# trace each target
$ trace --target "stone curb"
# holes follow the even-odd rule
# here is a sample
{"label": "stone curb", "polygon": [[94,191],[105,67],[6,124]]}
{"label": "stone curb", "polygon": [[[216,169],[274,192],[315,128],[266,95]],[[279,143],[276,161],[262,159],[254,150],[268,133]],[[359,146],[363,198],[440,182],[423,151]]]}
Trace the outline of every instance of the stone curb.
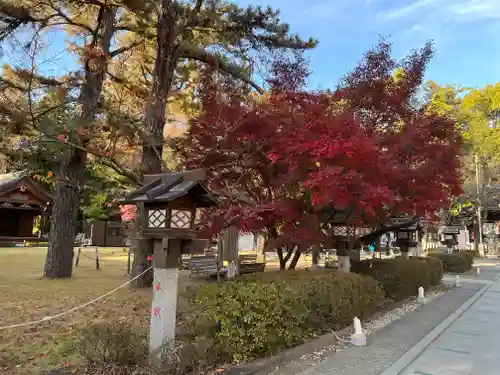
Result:
{"label": "stone curb", "polygon": [[386,370],[381,375],[399,375],[403,371],[435,340],[458,318],[476,302],[491,286],[491,283],[483,287],[446,319],[437,326],[406,353],[395,362]]}

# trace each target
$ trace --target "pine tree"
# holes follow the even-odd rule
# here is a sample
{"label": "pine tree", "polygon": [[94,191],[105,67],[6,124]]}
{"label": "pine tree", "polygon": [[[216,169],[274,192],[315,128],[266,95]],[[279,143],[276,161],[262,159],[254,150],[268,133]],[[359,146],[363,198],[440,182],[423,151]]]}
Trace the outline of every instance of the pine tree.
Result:
{"label": "pine tree", "polygon": [[[64,144],[67,146],[60,161],[57,176],[48,253],[44,273],[45,277],[50,278],[70,277],[72,272],[73,247],[80,194],[85,182],[85,168],[89,150],[92,146],[92,135],[96,130],[96,119],[100,111],[100,100],[104,82],[108,73],[109,62],[136,45],[132,44],[113,50],[112,44],[121,26],[128,24],[132,19],[126,8],[117,3],[76,0],[61,1],[53,0],[44,1],[34,0],[17,1],[11,0],[2,0],[0,4],[0,40],[5,41],[19,32],[29,32],[28,43],[21,47],[28,51],[31,58],[31,63],[28,69],[17,67],[11,69],[14,79],[3,79],[3,88],[24,93],[24,105],[20,110],[10,114],[10,125],[15,125],[15,133],[37,133],[42,125],[40,121],[49,110],[44,110],[37,104],[37,95],[48,88],[65,90],[76,94],[73,102],[72,115],[65,127]],[[59,30],[63,27],[72,42],[70,48],[79,58],[81,66],[64,77],[47,77],[40,75],[36,68],[36,57],[39,47],[43,42],[43,32]],[[54,133],[52,129],[48,129],[48,133]],[[77,42],[83,40],[83,45]]]}
{"label": "pine tree", "polygon": [[[215,70],[229,75],[262,92],[261,88],[251,78],[251,67],[259,62],[251,58],[252,54],[270,54],[291,50],[302,50],[315,47],[316,41],[312,40],[304,41],[298,36],[289,34],[289,25],[281,22],[279,18],[279,12],[269,8],[254,7],[242,8],[234,4],[215,0],[182,1],[167,0],[154,1],[154,6],[147,9],[154,9],[149,17],[156,19],[156,54],[152,76],[152,83],[147,101],[145,121],[145,128],[152,140],[143,145],[141,165],[143,173],[157,173],[166,170],[163,160],[164,142],[163,135],[166,118],[165,112],[174,81],[176,71],[185,64],[186,60],[193,60]],[[141,240],[136,249],[132,277],[140,274],[147,266],[146,255],[148,251],[148,243]],[[136,280],[135,287],[147,286],[150,280],[142,278]],[[144,6],[138,5],[137,12],[144,12]],[[208,36],[204,39],[199,37],[203,32]]]}

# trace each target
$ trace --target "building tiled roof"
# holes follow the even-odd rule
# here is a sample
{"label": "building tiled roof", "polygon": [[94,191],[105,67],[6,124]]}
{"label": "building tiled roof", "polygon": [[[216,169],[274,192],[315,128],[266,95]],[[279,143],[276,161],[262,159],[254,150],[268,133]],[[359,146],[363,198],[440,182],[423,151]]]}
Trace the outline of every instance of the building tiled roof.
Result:
{"label": "building tiled roof", "polygon": [[23,183],[31,187],[33,192],[37,198],[43,201],[48,202],[52,202],[53,198],[49,192],[43,187],[31,178],[23,171],[4,174],[0,174],[0,195],[6,194],[17,188],[21,183]]}

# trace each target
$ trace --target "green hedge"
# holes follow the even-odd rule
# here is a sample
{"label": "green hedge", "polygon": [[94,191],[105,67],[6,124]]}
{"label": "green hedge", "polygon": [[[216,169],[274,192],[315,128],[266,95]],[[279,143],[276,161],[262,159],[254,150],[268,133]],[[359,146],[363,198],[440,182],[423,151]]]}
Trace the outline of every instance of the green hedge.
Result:
{"label": "green hedge", "polygon": [[468,250],[466,251],[462,251],[458,253],[461,254],[462,254],[467,257],[467,258],[471,265],[471,267],[474,261],[474,258],[477,256],[479,256],[478,252],[472,251],[468,251]]}
{"label": "green hedge", "polygon": [[443,263],[441,259],[434,257],[415,257],[410,259],[420,260],[426,262],[429,268],[430,276],[430,285],[435,286],[440,285],[441,283],[444,271]]}
{"label": "green hedge", "polygon": [[447,254],[436,254],[432,255],[432,256],[440,259],[443,263],[444,271],[451,273],[463,273],[469,271],[472,267],[474,257],[471,252],[457,252],[459,253]]}
{"label": "green hedge", "polygon": [[398,301],[416,295],[420,286],[426,289],[437,280],[437,266],[431,266],[431,262],[425,261],[418,259],[405,259],[398,258],[385,260],[375,259],[371,259],[353,263],[351,267],[352,272],[368,275],[380,282],[388,298]]}
{"label": "green hedge", "polygon": [[373,278],[357,275],[324,270],[326,271],[294,271],[262,273],[256,276],[242,277],[236,280],[205,285],[198,289],[191,318],[191,334],[197,337],[209,337],[212,341],[220,360],[239,362],[274,354],[281,348],[294,346],[317,334],[333,329],[338,329],[350,324],[355,316],[365,318],[376,312],[385,301],[384,293],[379,284]]}

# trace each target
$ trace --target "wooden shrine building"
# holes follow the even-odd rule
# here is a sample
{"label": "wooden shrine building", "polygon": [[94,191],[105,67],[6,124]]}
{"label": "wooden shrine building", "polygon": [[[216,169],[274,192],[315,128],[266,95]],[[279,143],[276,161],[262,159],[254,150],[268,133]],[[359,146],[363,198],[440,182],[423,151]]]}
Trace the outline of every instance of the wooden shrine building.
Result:
{"label": "wooden shrine building", "polygon": [[43,187],[28,176],[23,172],[15,172],[6,174],[0,175],[0,246],[10,246],[32,240],[38,240],[38,234],[33,231],[35,219],[38,215],[43,222],[49,215],[53,197]]}
{"label": "wooden shrine building", "polygon": [[483,222],[490,223],[495,223],[500,221],[500,185],[495,185],[485,188],[485,194],[486,198],[484,204],[483,210],[484,210],[483,218]]}
{"label": "wooden shrine building", "polygon": [[107,221],[96,220],[92,220],[89,224],[85,226],[85,234],[86,238],[90,239],[90,246],[113,247],[121,247],[125,246],[125,223],[121,219],[121,213],[119,209],[112,213]]}

